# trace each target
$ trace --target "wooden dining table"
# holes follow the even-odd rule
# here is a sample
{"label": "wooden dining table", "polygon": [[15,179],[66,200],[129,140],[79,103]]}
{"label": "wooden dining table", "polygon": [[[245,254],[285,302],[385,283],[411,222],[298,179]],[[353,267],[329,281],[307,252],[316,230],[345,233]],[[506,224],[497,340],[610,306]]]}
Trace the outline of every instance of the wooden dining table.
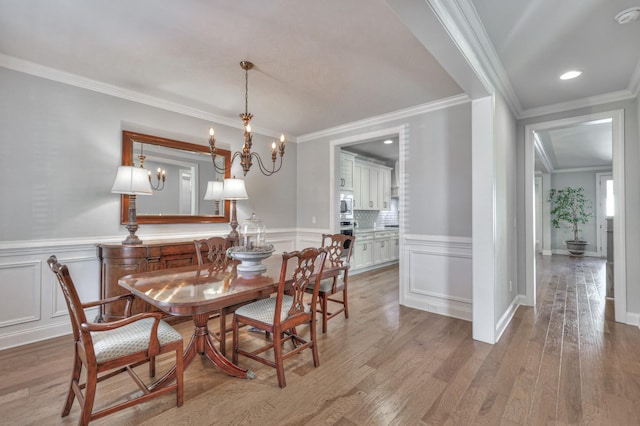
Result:
{"label": "wooden dining table", "polygon": [[[184,369],[188,367],[197,354],[205,355],[220,370],[234,377],[251,379],[256,376],[252,371],[239,367],[227,359],[215,346],[208,327],[208,321],[211,315],[221,309],[263,298],[268,297],[277,290],[282,263],[282,255],[274,255],[261,262],[267,267],[264,273],[245,273],[237,271],[237,263],[230,262],[225,269],[214,269],[209,265],[184,267],[140,273],[124,276],[118,280],[119,285],[151,305],[173,316],[191,316],[194,323],[194,332],[184,353]],[[322,275],[325,279],[337,275],[348,266],[333,266],[327,261]],[[175,378],[175,367],[154,384],[153,388],[164,386]]]}

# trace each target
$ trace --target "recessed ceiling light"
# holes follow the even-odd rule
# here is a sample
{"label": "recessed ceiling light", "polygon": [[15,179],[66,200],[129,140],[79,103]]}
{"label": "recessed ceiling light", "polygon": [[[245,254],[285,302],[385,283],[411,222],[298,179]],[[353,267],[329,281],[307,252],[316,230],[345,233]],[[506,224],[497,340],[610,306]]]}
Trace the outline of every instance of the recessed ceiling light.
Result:
{"label": "recessed ceiling light", "polygon": [[384,141],[384,144],[392,144],[393,142],[393,140],[389,139],[388,139]]}
{"label": "recessed ceiling light", "polygon": [[582,73],[582,71],[572,70],[567,72],[566,72],[560,76],[560,79],[563,80],[567,80],[575,78],[581,75]]}
{"label": "recessed ceiling light", "polygon": [[620,24],[624,24],[632,22],[636,20],[640,17],[640,6],[635,6],[637,7],[632,7],[622,11],[615,16],[615,20]]}

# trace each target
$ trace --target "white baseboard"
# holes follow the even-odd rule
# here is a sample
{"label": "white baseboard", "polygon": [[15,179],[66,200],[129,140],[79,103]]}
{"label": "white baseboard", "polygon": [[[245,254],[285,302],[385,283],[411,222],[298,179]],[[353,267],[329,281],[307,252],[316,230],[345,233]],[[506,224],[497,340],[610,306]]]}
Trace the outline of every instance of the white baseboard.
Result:
{"label": "white baseboard", "polygon": [[636,313],[631,313],[627,312],[626,317],[626,324],[636,326],[640,328],[640,314]]}
{"label": "white baseboard", "polygon": [[514,298],[509,307],[500,319],[496,325],[496,342],[498,342],[501,336],[510,323],[517,310],[520,305],[520,301],[523,296],[519,295]]}
{"label": "white baseboard", "polygon": [[[72,332],[70,323],[68,321],[64,323],[50,324],[42,326],[0,335],[0,350],[2,350],[24,345],[52,338],[71,334]],[[70,342],[74,341],[70,338]]]}

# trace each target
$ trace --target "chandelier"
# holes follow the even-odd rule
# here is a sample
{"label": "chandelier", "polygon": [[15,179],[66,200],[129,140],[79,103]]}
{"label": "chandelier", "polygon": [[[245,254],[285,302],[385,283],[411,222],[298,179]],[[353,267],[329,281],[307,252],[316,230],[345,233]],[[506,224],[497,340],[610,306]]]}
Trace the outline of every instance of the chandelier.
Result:
{"label": "chandelier", "polygon": [[[251,151],[252,147],[252,136],[250,122],[253,116],[248,110],[248,70],[252,69],[254,65],[248,61],[241,61],[240,66],[245,72],[245,111],[239,115],[244,125],[244,142],[242,151],[236,151],[233,155],[230,162],[222,167],[218,166],[215,161],[216,154],[215,147],[215,140],[213,127],[209,131],[210,135],[209,142],[214,169],[219,173],[223,174],[230,169],[235,159],[239,157],[245,177],[253,164],[252,160],[256,159],[260,170],[265,176],[269,176],[279,171],[282,166],[282,159],[285,149],[285,136],[281,133],[279,145],[273,142],[271,146],[271,156],[272,164],[270,170],[265,166],[262,159],[258,153]],[[279,163],[276,168],[276,162],[279,154]]]}

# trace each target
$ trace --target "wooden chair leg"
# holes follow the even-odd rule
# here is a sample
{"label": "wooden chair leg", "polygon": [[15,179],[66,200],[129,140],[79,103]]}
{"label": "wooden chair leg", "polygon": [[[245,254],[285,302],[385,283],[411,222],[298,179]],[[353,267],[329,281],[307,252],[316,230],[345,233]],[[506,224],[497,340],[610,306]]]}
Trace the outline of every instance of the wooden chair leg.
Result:
{"label": "wooden chair leg", "polygon": [[153,356],[149,358],[149,377],[155,377],[155,368],[156,364],[155,360],[155,356]]}
{"label": "wooden chair leg", "polygon": [[282,337],[283,333],[279,331],[278,332],[274,331],[273,336],[273,340],[274,358],[278,381],[279,387],[282,388],[286,387],[286,383],[284,369],[284,364],[282,343]]}
{"label": "wooden chair leg", "polygon": [[312,347],[311,345],[313,357],[314,367],[318,367],[320,365],[317,344],[317,339],[316,325],[314,320],[311,324],[310,331],[310,339],[312,343]]}
{"label": "wooden chair leg", "polygon": [[320,297],[322,309],[322,330],[323,334],[327,332],[328,312],[328,295],[324,292]]}
{"label": "wooden chair leg", "polygon": [[343,302],[345,314],[345,318],[349,318],[348,304],[347,293],[346,283],[345,283],[343,291]]}
{"label": "wooden chair leg", "polygon": [[226,310],[221,308],[220,313],[220,317],[219,321],[220,325],[219,334],[220,332],[219,345],[220,351],[222,355],[226,356]]}
{"label": "wooden chair leg", "polygon": [[84,403],[82,407],[81,417],[79,421],[79,425],[85,426],[89,424],[90,419],[96,394],[97,378],[97,370],[91,366],[87,366],[87,378],[85,391],[84,398]]}
{"label": "wooden chair leg", "polygon": [[76,395],[73,386],[74,382],[79,384],[81,374],[82,366],[82,362],[76,351],[74,358],[74,363],[71,380],[69,385],[69,389],[66,402],[62,412],[61,417],[65,417],[69,414],[73,404]]}
{"label": "wooden chair leg", "polygon": [[238,361],[238,323],[234,313],[234,317],[232,323],[232,345],[233,349],[232,354],[232,363],[237,365]]}

